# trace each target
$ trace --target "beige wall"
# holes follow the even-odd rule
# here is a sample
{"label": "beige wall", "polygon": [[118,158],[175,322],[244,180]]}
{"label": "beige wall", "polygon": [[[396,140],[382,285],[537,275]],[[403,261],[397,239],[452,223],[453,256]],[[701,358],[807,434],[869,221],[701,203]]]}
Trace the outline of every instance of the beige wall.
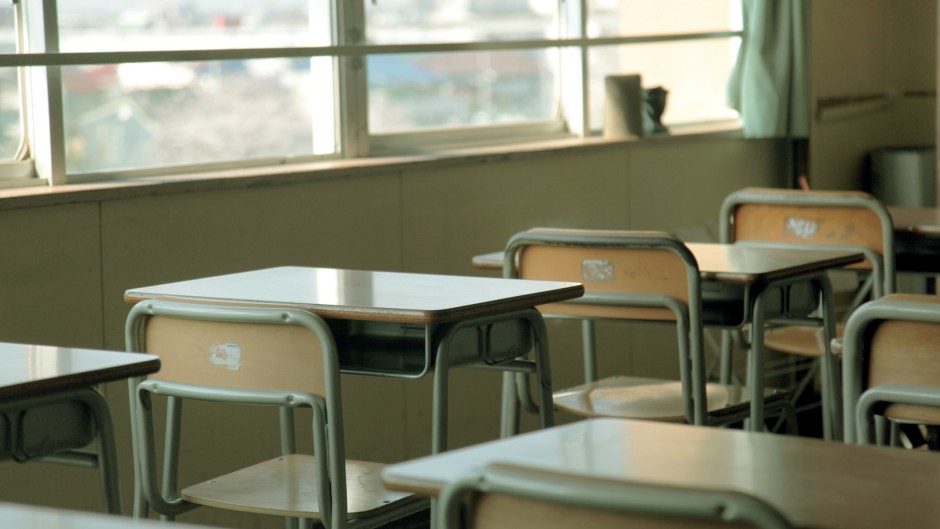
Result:
{"label": "beige wall", "polygon": [[864,189],[866,155],[875,148],[889,146],[934,145],[936,132],[937,0],[812,0],[810,4],[810,66],[812,110],[809,157],[809,175],[813,186],[820,189]]}
{"label": "beige wall", "polygon": [[[441,162],[282,185],[253,185],[203,192],[127,191],[124,198],[88,198],[71,204],[10,209],[0,200],[0,242],[6,250],[0,272],[6,279],[0,309],[1,340],[72,346],[123,348],[124,291],[131,287],[268,266],[291,264],[458,274],[479,274],[470,265],[471,255],[501,248],[512,233],[536,225],[675,230],[687,226],[716,226],[719,203],[728,192],[747,185],[777,185],[786,159],[778,143],[712,136],[598,145],[566,150]],[[349,457],[393,461],[429,452],[430,381],[407,382],[377,378],[343,377]],[[188,415],[185,459],[223,472],[228,456],[259,460],[276,451],[273,415],[251,411],[238,414],[195,406]],[[94,472],[50,465],[3,463],[0,500],[97,510],[100,504]],[[497,432],[499,377],[491,373],[459,370],[452,378],[452,446],[494,438]],[[674,359],[671,335],[663,329],[634,332],[601,327],[601,343],[619,340],[617,358],[603,360],[602,371],[670,375]],[[576,328],[564,322],[550,322],[556,388],[577,382],[581,375]],[[117,424],[126,508],[132,479],[125,384],[119,383],[105,387]],[[183,516],[183,520],[241,527],[282,527],[278,519],[204,512]],[[667,355],[653,353],[659,344],[669,347]],[[186,470],[184,478],[209,477]]]}

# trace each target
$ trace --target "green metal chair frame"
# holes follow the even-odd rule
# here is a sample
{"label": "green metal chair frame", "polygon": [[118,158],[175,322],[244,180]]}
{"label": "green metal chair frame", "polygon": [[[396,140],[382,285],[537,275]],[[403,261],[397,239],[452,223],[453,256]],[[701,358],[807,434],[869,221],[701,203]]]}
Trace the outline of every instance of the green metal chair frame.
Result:
{"label": "green metal chair frame", "polygon": [[[761,529],[787,529],[793,526],[776,508],[761,500],[741,492],[670,487],[659,485],[610,481],[582,476],[560,474],[535,468],[504,465],[492,465],[448,483],[439,496],[438,529],[459,529],[467,527],[463,522],[468,499],[471,513],[475,502],[474,495],[497,494],[545,502],[555,506],[559,505],[648,517],[704,522],[738,524]],[[585,525],[590,525],[590,520],[584,520]]]}
{"label": "green metal chair frame", "polygon": [[[747,188],[728,194],[721,207],[719,219],[720,243],[737,243],[735,236],[736,210],[742,206],[760,205],[785,208],[863,208],[874,214],[880,222],[880,237],[883,248],[882,254],[869,247],[848,245],[833,245],[821,240],[814,240],[814,236],[808,236],[800,243],[767,242],[748,239],[748,243],[771,247],[796,248],[817,247],[822,243],[829,249],[855,251],[863,253],[871,267],[870,285],[872,298],[877,298],[895,291],[895,261],[893,224],[889,213],[881,202],[866,193],[856,192],[806,191],[763,188]],[[780,323],[823,327],[825,338],[821,341],[824,349],[819,365],[822,370],[822,399],[824,430],[827,438],[840,438],[843,417],[838,416],[842,414],[839,364],[833,354],[831,341],[834,336],[825,320],[825,309],[822,317],[817,318],[790,319]],[[724,383],[732,378],[733,339],[731,331],[724,331],[720,357],[720,378]],[[817,364],[812,367],[793,392],[796,399],[814,375]],[[864,301],[864,287],[857,294],[851,305],[849,312]],[[820,306],[825,305],[824,296],[821,292]]]}
{"label": "green metal chair frame", "polygon": [[[706,396],[706,368],[704,356],[701,290],[701,275],[695,258],[683,242],[663,232],[638,232],[541,228],[518,233],[509,240],[504,257],[504,277],[519,278],[518,255],[525,247],[536,245],[668,251],[677,255],[684,264],[688,302],[660,293],[616,292],[587,292],[580,298],[569,300],[564,304],[643,308],[666,308],[674,315],[678,341],[680,380],[686,418],[688,424],[717,426],[738,423],[752,415],[754,409],[743,406],[738,410],[727,410],[719,416],[709,414]],[[596,380],[596,346],[594,336],[594,322],[606,318],[545,314],[546,317],[576,318],[582,320],[582,332],[585,372],[589,382]],[[795,413],[785,398],[766,403],[771,414],[784,417],[791,432],[796,430]],[[516,375],[515,384],[509,383],[505,388],[511,391],[515,387],[522,402],[531,402],[527,385],[528,377]]]}
{"label": "green metal chair frame", "polygon": [[846,443],[871,444],[874,440],[875,429],[873,418],[881,413],[888,404],[896,403],[940,407],[940,387],[931,387],[906,384],[880,384],[867,389],[865,384],[868,358],[868,340],[872,329],[880,322],[888,320],[928,323],[940,325],[940,303],[932,300],[932,296],[924,297],[923,301],[918,301],[916,296],[889,296],[865,304],[855,311],[848,320],[843,341],[843,375]]}
{"label": "green metal chair frame", "polygon": [[[232,307],[148,300],[140,302],[132,308],[126,322],[126,343],[129,351],[146,351],[145,331],[149,320],[156,316],[169,318],[254,325],[295,326],[308,330],[317,340],[322,351],[325,394],[320,395],[305,391],[243,389],[231,389],[161,380],[158,375],[146,380],[138,378],[130,381],[131,405],[137,486],[135,490],[135,516],[146,516],[149,506],[168,519],[202,506],[180,498],[177,484],[182,404],[182,398],[236,404],[278,407],[280,414],[282,455],[296,453],[292,409],[305,406],[312,410],[312,434],[321,522],[327,528],[375,527],[427,508],[427,501],[409,501],[382,511],[369,518],[349,520],[347,514],[345,455],[339,367],[336,347],[328,325],[319,317],[304,310],[254,307]],[[153,428],[152,395],[167,396],[167,431],[162,484],[158,483]]]}

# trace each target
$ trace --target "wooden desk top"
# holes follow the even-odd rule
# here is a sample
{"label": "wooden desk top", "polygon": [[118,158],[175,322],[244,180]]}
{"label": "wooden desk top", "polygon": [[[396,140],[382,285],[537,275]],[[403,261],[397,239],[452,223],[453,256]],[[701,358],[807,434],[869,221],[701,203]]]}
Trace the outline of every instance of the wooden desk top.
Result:
{"label": "wooden desk top", "polygon": [[[747,244],[687,243],[688,247],[697,260],[703,280],[740,284],[755,284],[805,273],[840,267],[862,261],[865,257],[860,253],[824,249],[786,249]],[[473,257],[473,263],[475,267],[483,269],[502,269],[504,252],[494,252]]]}
{"label": "wooden desk top", "polygon": [[214,302],[236,304],[301,308],[329,318],[400,322],[425,324],[446,322],[516,310],[583,296],[583,287],[579,283],[513,280],[492,278],[298,267],[278,267],[133,289],[125,292],[125,300],[132,303],[147,299]]}
{"label": "wooden desk top", "polygon": [[[144,529],[167,529],[165,523],[155,520],[135,519],[125,516],[119,516],[50,508],[8,503],[0,503],[0,526],[7,528],[26,529],[125,529],[129,528]],[[197,529],[206,527],[175,522],[172,527],[178,529]]]}
{"label": "wooden desk top", "polygon": [[892,206],[887,208],[892,218],[896,234],[917,234],[931,236],[936,236],[940,235],[940,208],[921,208]]}
{"label": "wooden desk top", "polygon": [[756,496],[776,507],[797,527],[844,529],[881,529],[892,527],[940,528],[940,504],[936,499],[940,482],[940,457],[935,453],[866,446],[851,446],[823,440],[733,430],[618,419],[593,419],[512,437],[388,466],[383,473],[383,483],[390,489],[433,495],[457,476],[496,462],[547,469],[556,472],[618,480],[743,491]]}
{"label": "wooden desk top", "polygon": [[109,351],[20,344],[0,343],[0,402],[7,400],[85,387],[101,383],[154,373],[160,369],[160,359],[154,355]]}
{"label": "wooden desk top", "polygon": [[749,284],[762,283],[801,274],[836,268],[863,261],[865,256],[860,252],[823,249],[795,249],[775,248],[746,243],[730,244],[706,243],[690,243],[686,244],[697,260],[703,280],[730,283]]}

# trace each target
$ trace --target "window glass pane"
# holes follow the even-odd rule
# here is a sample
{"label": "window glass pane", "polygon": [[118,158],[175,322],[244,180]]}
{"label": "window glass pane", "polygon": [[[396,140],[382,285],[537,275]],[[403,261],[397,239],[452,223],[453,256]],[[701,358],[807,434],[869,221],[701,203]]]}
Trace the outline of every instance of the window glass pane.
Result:
{"label": "window glass pane", "polygon": [[738,39],[716,39],[637,45],[610,46],[593,48],[589,54],[591,72],[590,87],[590,118],[593,128],[600,131],[603,127],[605,99],[604,78],[608,75],[641,74],[643,88],[661,86],[668,91],[666,107],[662,120],[665,125],[735,118],[737,114],[725,105],[726,85],[733,65]]}
{"label": "window glass pane", "polygon": [[20,97],[18,77],[18,70],[14,68],[0,68],[0,159],[15,159],[22,139]]}
{"label": "window glass pane", "polygon": [[63,71],[67,166],[68,172],[86,172],[310,154],[314,152],[314,130],[332,135],[334,119],[332,114],[323,115],[314,110],[311,94],[311,61],[307,59],[267,59],[247,61],[224,61],[189,63],[152,63],[67,67]]}
{"label": "window glass pane", "polygon": [[[21,119],[21,102],[18,77],[19,70],[15,68],[0,68],[0,160],[7,159],[13,159],[16,155],[22,140]],[[17,48],[16,44],[17,34],[15,24],[14,5],[8,2],[0,6],[0,53],[16,53]]]}
{"label": "window glass pane", "polygon": [[319,3],[307,0],[167,0],[156,2],[149,0],[61,0],[58,7],[60,31],[60,49],[65,52],[85,51],[240,48],[315,45],[314,33],[310,31],[311,23],[320,18],[329,19],[329,10],[314,7]]}
{"label": "window glass pane", "polygon": [[557,0],[367,0],[365,4],[367,35],[368,42],[377,44],[404,43],[458,42],[539,38],[554,38],[557,34]]}
{"label": "window glass pane", "polygon": [[369,95],[369,120],[371,133],[405,132],[428,128],[516,123],[554,118],[557,98],[556,77],[557,52],[544,50],[511,50],[513,51],[385,55],[371,56],[368,61]]}
{"label": "window glass pane", "polygon": [[740,9],[741,0],[588,0],[588,36],[636,36],[662,34],[692,33],[733,30],[737,31],[741,29]]}

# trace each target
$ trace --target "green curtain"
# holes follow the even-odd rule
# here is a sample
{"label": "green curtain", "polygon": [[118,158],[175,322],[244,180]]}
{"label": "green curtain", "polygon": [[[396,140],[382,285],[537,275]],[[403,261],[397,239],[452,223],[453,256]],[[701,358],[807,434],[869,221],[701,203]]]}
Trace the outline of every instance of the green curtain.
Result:
{"label": "green curtain", "polygon": [[777,137],[798,138],[808,136],[810,112],[808,78],[807,44],[808,38],[808,0],[743,0],[744,36],[728,86],[728,101],[730,106],[739,112],[746,137],[758,138]]}

